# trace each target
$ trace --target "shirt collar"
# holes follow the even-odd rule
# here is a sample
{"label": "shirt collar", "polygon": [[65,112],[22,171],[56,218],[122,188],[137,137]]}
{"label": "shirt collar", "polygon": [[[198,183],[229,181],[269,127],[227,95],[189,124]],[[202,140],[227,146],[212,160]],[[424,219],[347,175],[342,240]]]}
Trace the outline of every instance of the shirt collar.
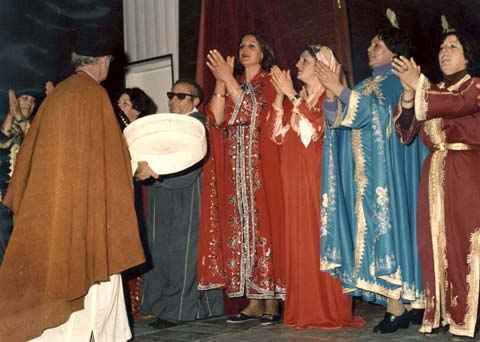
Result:
{"label": "shirt collar", "polygon": [[198,112],[198,110],[195,106],[192,111],[188,113],[184,114],[185,115],[190,115],[196,112]]}

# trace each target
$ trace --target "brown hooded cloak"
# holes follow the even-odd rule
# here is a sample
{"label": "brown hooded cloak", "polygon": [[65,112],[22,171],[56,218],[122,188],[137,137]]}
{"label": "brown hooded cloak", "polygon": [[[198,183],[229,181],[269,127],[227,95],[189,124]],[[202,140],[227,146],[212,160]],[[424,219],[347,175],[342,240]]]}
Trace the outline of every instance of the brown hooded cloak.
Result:
{"label": "brown hooded cloak", "polygon": [[62,81],[45,100],[35,118],[18,156],[14,173],[4,203],[14,211],[15,227],[0,272],[0,341],[23,341],[40,335],[45,329],[57,326],[65,322],[73,311],[83,309],[83,299],[92,283],[108,280],[110,275],[119,273],[144,261],[135,212],[129,154],[122,134],[115,119],[111,103],[105,90],[87,74],[80,72]]}

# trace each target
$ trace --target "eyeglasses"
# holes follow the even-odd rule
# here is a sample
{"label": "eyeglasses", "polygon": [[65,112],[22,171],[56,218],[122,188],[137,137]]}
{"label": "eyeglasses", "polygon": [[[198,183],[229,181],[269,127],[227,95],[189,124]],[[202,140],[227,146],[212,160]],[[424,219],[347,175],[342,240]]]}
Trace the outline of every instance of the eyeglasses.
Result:
{"label": "eyeglasses", "polygon": [[196,95],[185,93],[179,93],[171,92],[167,92],[167,96],[169,100],[173,99],[173,97],[177,97],[179,100],[183,100],[188,96],[193,97],[191,98],[196,97]]}

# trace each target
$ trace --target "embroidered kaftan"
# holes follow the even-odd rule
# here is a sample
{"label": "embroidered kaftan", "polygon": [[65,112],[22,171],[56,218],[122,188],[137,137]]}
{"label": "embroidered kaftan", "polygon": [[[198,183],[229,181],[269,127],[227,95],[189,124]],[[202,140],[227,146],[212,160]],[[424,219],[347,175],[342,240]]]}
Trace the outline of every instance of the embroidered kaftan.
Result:
{"label": "embroidered kaftan", "polygon": [[[333,127],[328,128],[325,135],[322,192],[321,268],[340,278],[346,292],[363,297],[367,301],[385,304],[387,298],[400,299],[406,302],[415,302],[422,298],[421,277],[416,244],[415,211],[421,162],[426,154],[426,148],[417,140],[408,145],[402,144],[393,127],[393,114],[396,110],[403,89],[399,80],[392,72],[390,66],[383,66],[373,70],[373,76],[365,80],[355,87],[348,96],[342,95]],[[327,115],[331,121],[333,112],[326,105]]]}
{"label": "embroidered kaftan", "polygon": [[[274,90],[267,72],[260,72],[249,82],[242,83],[242,95],[235,103],[228,96],[225,111],[226,120],[222,138],[223,143],[213,156],[218,159],[220,168],[215,168],[217,172],[215,178],[208,178],[217,182],[217,187],[209,183],[206,187],[207,193],[205,207],[208,211],[208,217],[202,218],[199,266],[199,289],[206,289],[224,286],[228,297],[246,296],[250,298],[269,299],[275,296],[275,279],[272,251],[272,230],[281,231],[281,227],[272,225],[271,214],[277,207],[275,220],[280,222],[283,197],[273,195],[267,198],[268,189],[279,187],[278,191],[281,195],[281,181],[279,167],[278,151],[272,142],[266,143],[262,134],[266,134],[267,116],[270,111]],[[207,168],[206,172],[210,173],[213,168]],[[219,205],[212,204],[216,199]]]}
{"label": "embroidered kaftan", "polygon": [[419,130],[422,139],[431,151],[423,166],[420,187],[418,213],[418,239],[425,286],[425,313],[421,332],[430,332],[441,325],[449,325],[449,331],[453,334],[474,337],[479,302],[480,262],[480,176],[478,169],[480,162],[480,111],[476,98],[480,92],[474,86],[480,79],[466,75],[447,89],[443,83],[434,86],[422,75],[417,87],[415,102],[415,118],[410,126],[401,128],[397,125],[402,136],[407,142],[414,138]]}

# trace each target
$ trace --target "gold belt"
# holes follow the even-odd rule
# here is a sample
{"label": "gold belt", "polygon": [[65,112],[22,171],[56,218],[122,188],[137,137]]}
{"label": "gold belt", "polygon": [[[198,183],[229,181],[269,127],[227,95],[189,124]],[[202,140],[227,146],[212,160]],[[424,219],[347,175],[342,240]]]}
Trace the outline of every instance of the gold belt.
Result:
{"label": "gold belt", "polygon": [[440,144],[435,144],[433,147],[435,150],[442,151],[452,150],[457,151],[476,150],[477,148],[473,146],[463,143],[438,143]]}

